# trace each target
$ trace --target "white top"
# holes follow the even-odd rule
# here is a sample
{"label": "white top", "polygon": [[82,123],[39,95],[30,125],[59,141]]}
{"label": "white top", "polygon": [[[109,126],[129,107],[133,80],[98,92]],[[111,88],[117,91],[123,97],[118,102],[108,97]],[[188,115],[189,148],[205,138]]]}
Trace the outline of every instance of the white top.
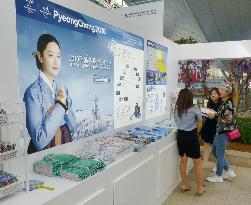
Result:
{"label": "white top", "polygon": [[55,94],[55,90],[53,86],[54,83],[52,84],[45,74],[41,71],[40,72],[40,77],[44,80],[51,90],[53,94]]}

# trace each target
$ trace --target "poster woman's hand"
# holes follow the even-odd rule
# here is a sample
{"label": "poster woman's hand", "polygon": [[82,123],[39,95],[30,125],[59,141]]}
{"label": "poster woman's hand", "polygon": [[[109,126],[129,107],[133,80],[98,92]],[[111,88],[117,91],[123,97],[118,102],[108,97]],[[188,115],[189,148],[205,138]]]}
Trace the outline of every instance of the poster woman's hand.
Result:
{"label": "poster woman's hand", "polygon": [[66,107],[67,103],[66,104],[65,90],[63,84],[60,88],[59,92],[57,93],[56,94],[56,100],[62,102]]}

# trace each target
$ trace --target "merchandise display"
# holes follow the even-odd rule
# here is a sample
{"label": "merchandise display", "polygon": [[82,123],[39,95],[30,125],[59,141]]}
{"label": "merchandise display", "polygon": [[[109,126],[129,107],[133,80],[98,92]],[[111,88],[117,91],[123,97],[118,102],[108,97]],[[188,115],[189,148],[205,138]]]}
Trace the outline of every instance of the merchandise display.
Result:
{"label": "merchandise display", "polygon": [[42,175],[51,176],[60,176],[61,174],[62,168],[67,165],[76,161],[77,161],[77,159],[74,155],[66,154],[50,154],[46,156],[45,155],[44,159],[34,163],[34,172]]}
{"label": "merchandise display", "polygon": [[0,173],[0,188],[2,188],[11,184],[18,181],[17,175],[16,177],[15,175],[2,171]]}
{"label": "merchandise display", "polygon": [[119,131],[118,134],[117,132],[115,136],[125,140],[129,140],[134,142],[134,144],[140,144],[145,145],[150,143],[150,140],[147,138],[142,137],[144,136],[134,135],[134,134],[132,130],[125,130],[123,131]]}
{"label": "merchandise display", "polygon": [[[46,156],[41,160],[34,164],[34,171],[37,173],[48,176],[57,177],[79,182],[84,180],[91,176],[96,174],[105,169],[108,164],[115,161],[121,156],[125,154],[133,151],[138,152],[144,149],[146,145],[166,137],[169,133],[170,129],[163,126],[157,127],[155,123],[151,126],[142,126],[134,128],[127,130],[122,130],[115,136],[98,136],[95,138],[87,138],[83,143],[82,147],[82,151],[78,152],[75,154],[51,154]],[[38,187],[35,181],[32,190],[42,188],[47,189],[43,183],[38,182]],[[111,169],[113,166],[111,164]]]}
{"label": "merchandise display", "polygon": [[[38,180],[29,180],[29,191],[32,191],[38,189],[54,190],[55,190],[54,188],[45,186],[44,183],[44,181]],[[22,189],[25,191],[26,189],[27,188]]]}
{"label": "merchandise display", "polygon": [[134,149],[133,150],[134,152],[138,152],[142,151],[145,147],[146,145],[143,143],[138,142],[134,144]]}
{"label": "merchandise display", "polygon": [[18,177],[12,174],[2,171],[0,171],[0,200],[1,198],[16,192],[22,190],[24,186],[24,185],[23,181],[19,180]]}
{"label": "merchandise display", "polygon": [[17,155],[17,153],[18,151],[15,143],[8,142],[4,142],[0,140],[0,161],[5,161],[9,159],[15,158]]}
{"label": "merchandise display", "polygon": [[93,175],[100,171],[104,170],[106,166],[104,162],[105,161],[100,160],[88,159],[82,159],[77,157],[77,156],[69,154],[50,154],[46,156],[45,155],[44,159],[34,163],[34,172],[43,175],[55,177],[56,176],[65,178],[76,181],[80,181],[87,178],[88,177]]}
{"label": "merchandise display", "polygon": [[120,154],[127,150],[131,150],[129,149],[132,148],[134,142],[127,140],[110,136],[102,136],[88,141],[84,143],[84,146],[82,151],[77,153],[77,157],[78,156],[82,158],[92,158],[96,160],[101,160],[105,161],[106,164],[109,164],[116,160]]}
{"label": "merchandise display", "polygon": [[176,129],[176,125],[174,119],[165,119],[165,120],[158,122],[156,122],[155,126],[157,127],[168,128],[170,133],[172,130],[172,129]]}
{"label": "merchandise display", "polygon": [[16,148],[16,144],[15,143],[7,142],[0,141],[0,153],[2,153],[15,150]]}
{"label": "merchandise display", "polygon": [[37,184],[36,187],[36,189],[41,189],[52,190],[56,190],[54,188],[45,186],[42,184]]}
{"label": "merchandise display", "polygon": [[166,136],[167,131],[161,128],[154,128],[143,126],[141,127],[139,127],[132,129],[133,135],[135,135],[137,137],[141,137],[149,139],[150,143],[153,142],[157,141],[157,140],[161,139]]}
{"label": "merchandise display", "polygon": [[43,181],[39,180],[29,180],[29,191],[32,191],[37,189],[37,185],[42,185],[45,183]]}
{"label": "merchandise display", "polygon": [[134,151],[137,152],[142,150],[145,146],[146,145],[161,139],[165,137],[169,134],[170,130],[168,128],[164,127],[154,127],[142,126],[140,127],[132,128],[132,129],[124,131],[121,131],[116,134],[116,137],[123,138],[121,139],[129,140],[134,142]]}
{"label": "merchandise display", "polygon": [[69,179],[75,181],[81,181],[89,177],[90,176],[94,175],[98,172],[104,170],[106,166],[104,162],[105,161],[100,160],[86,159],[81,159],[67,166],[63,167],[62,174],[60,175],[64,178]]}

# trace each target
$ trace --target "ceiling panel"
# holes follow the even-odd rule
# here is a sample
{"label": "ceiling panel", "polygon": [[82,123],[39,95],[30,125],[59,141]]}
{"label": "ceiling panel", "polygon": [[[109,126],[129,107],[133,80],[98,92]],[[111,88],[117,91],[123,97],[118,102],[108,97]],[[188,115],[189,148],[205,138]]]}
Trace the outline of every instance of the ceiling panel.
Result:
{"label": "ceiling panel", "polygon": [[[164,12],[164,36],[172,40],[176,40],[182,38],[186,38],[191,36],[200,42],[217,42],[222,41],[245,40],[251,40],[251,0],[164,0],[165,5]],[[129,5],[141,4],[149,2],[160,1],[158,0],[124,0],[125,3]]]}
{"label": "ceiling panel", "polygon": [[220,41],[246,40],[251,39],[251,28],[250,24],[251,20],[251,0],[186,0],[193,14],[209,42]]}
{"label": "ceiling panel", "polygon": [[221,35],[218,30],[217,25],[213,17],[213,15],[210,9],[208,9],[208,2],[204,0],[199,0],[201,1],[195,0],[187,0],[189,7],[196,20],[203,32],[209,42],[212,41],[221,41],[222,39]]}
{"label": "ceiling panel", "polygon": [[182,38],[189,38],[190,36],[197,40],[199,42],[207,42],[207,41],[203,33],[194,17],[189,8],[187,4],[184,0],[165,0],[164,3],[164,20],[163,18],[164,24],[164,36],[169,39],[174,40],[178,40]]}

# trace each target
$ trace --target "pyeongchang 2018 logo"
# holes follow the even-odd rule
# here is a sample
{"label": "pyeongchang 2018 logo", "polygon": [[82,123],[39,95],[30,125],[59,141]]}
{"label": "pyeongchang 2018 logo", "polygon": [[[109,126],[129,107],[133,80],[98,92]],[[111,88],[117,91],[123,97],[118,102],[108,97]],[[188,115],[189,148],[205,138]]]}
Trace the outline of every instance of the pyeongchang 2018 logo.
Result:
{"label": "pyeongchang 2018 logo", "polygon": [[39,10],[40,14],[41,12],[44,17],[46,19],[52,15],[50,11],[48,6],[43,6],[42,9]]}
{"label": "pyeongchang 2018 logo", "polygon": [[152,42],[148,41],[148,46],[155,47],[156,47],[156,44]]}
{"label": "pyeongchang 2018 logo", "polygon": [[28,13],[32,14],[36,12],[36,10],[37,9],[33,8],[34,0],[26,0],[26,4],[24,6],[25,9],[27,9]]}

